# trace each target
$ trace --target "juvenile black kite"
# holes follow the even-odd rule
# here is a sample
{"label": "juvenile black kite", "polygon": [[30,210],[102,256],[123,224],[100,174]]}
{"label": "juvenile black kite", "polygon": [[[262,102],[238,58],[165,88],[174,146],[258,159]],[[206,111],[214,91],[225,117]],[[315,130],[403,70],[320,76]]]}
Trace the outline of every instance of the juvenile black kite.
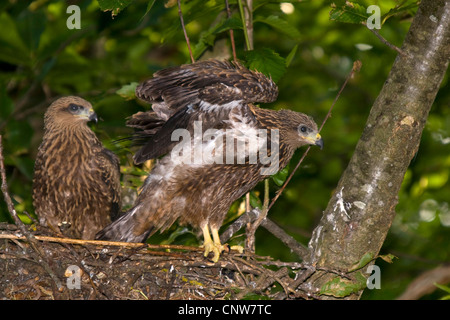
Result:
{"label": "juvenile black kite", "polygon": [[133,242],[141,242],[158,230],[164,231],[178,219],[180,223],[186,223],[203,230],[205,257],[212,251],[216,262],[224,248],[220,242],[218,231],[232,203],[253,188],[259,182],[286,166],[296,149],[307,144],[323,146],[316,123],[307,115],[289,110],[274,111],[257,107],[254,102],[273,102],[279,93],[275,83],[260,73],[249,70],[239,64],[226,61],[209,60],[158,71],[153,78],[137,86],[136,93],[139,98],[152,103],[152,111],[135,114],[129,121],[128,125],[140,129],[139,140],[146,142],[134,157],[136,163],[163,156],[157,163],[146,180],[134,207],[123,216],[99,233],[97,238]]}
{"label": "juvenile black kite", "polygon": [[44,136],[38,151],[33,182],[33,204],[41,225],[49,225],[54,228],[63,227],[65,235],[75,238],[93,239],[96,233],[111,222],[111,217],[115,217],[119,213],[121,205],[120,172],[118,159],[114,153],[109,150],[105,149],[94,133],[87,125],[87,121],[97,121],[97,116],[90,103],[80,97],[68,96],[57,100],[51,104],[45,114],[44,121]]}

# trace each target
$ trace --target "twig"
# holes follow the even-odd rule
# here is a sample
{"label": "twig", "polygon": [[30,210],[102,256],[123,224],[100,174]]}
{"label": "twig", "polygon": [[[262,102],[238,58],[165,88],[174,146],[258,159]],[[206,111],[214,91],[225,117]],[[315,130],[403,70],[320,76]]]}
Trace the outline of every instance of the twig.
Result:
{"label": "twig", "polygon": [[294,169],[288,177],[283,185],[272,200],[269,206],[269,211],[286,187],[292,178],[294,174],[301,164],[305,158],[309,151],[311,147],[309,145],[308,147],[297,164]]}
{"label": "twig", "polygon": [[329,109],[329,110],[321,125],[319,129],[319,133],[320,132],[328,119],[331,115],[333,109],[337,101],[342,93],[348,82],[353,76],[355,72],[359,72],[362,66],[362,65],[361,61],[357,60],[353,63],[353,65],[352,70],[351,70],[340,89],[333,102]]}
{"label": "twig", "polygon": [[22,222],[18,216],[11,198],[9,194],[7,182],[6,177],[6,171],[4,166],[3,147],[2,141],[2,137],[0,134],[0,172],[2,181],[1,188],[9,212],[11,216],[14,220],[15,224],[19,227],[23,234],[27,234],[28,232]]}
{"label": "twig", "polygon": [[[284,267],[276,271],[274,271],[267,269],[263,270],[261,274],[254,285],[254,289],[252,286],[247,286],[247,288],[237,294],[236,299],[240,300],[250,293],[255,291],[258,292],[262,292],[271,285],[275,282],[278,282],[284,289],[286,294],[288,294],[288,290],[290,290],[289,285],[286,281],[282,281],[282,278],[287,278],[290,283],[292,279],[288,277],[288,268]],[[296,292],[293,289],[292,292]]]}
{"label": "twig", "polygon": [[248,211],[243,214],[230,225],[220,236],[221,243],[225,243],[237,232],[247,224],[250,223],[255,220],[259,214],[259,209],[255,208],[254,210]]}
{"label": "twig", "polygon": [[[63,243],[70,244],[87,245],[108,246],[113,246],[131,248],[159,249],[164,250],[176,250],[199,251],[199,252],[204,250],[200,247],[177,245],[156,245],[140,243],[118,242],[113,241],[93,240],[87,240],[67,238],[62,238],[46,236],[39,236],[37,235],[33,237],[38,241],[49,242]],[[0,239],[22,240],[26,240],[26,237],[9,234],[0,234]]]}
{"label": "twig", "polygon": [[263,208],[260,214],[256,217],[255,222],[251,224],[249,228],[247,230],[247,243],[246,247],[253,252],[255,249],[255,233],[257,229],[265,218],[267,217],[267,214],[269,209],[268,204],[269,206],[269,180],[265,178],[264,185],[265,183],[264,192],[264,199]]}
{"label": "twig", "polygon": [[251,42],[249,38],[248,30],[247,26],[247,22],[245,18],[245,16],[244,9],[242,4],[242,0],[238,0],[238,2],[241,18],[243,26],[244,34],[247,50],[252,50],[253,47]]}
{"label": "twig", "polygon": [[194,63],[195,61],[192,52],[189,39],[185,26],[181,8],[181,0],[177,0],[178,8],[178,12],[180,19],[181,24],[184,34],[186,42],[190,56],[191,62]]}
{"label": "twig", "polygon": [[302,260],[305,260],[309,254],[309,250],[291,236],[286,233],[286,232],[270,219],[266,218],[266,219],[262,221],[261,225],[279,239],[294,253]]}
{"label": "twig", "polygon": [[[234,30],[232,29],[229,30],[230,36],[230,40],[232,48],[233,58],[234,61],[237,62],[237,58],[235,45],[234,36]],[[225,0],[225,2],[227,14],[228,19],[231,18],[231,11],[230,9],[228,0]]]}
{"label": "twig", "polygon": [[398,47],[392,44],[383,37],[382,37],[380,33],[374,29],[367,28],[381,41],[381,42],[390,48],[398,52],[400,55],[405,56],[406,54]]}
{"label": "twig", "polygon": [[[301,244],[288,234],[273,221],[266,217],[266,218],[262,220],[260,225],[263,227],[279,239],[294,253],[303,261],[309,254],[308,249]],[[255,220],[259,217],[261,213],[260,209],[256,208],[248,212],[247,212],[242,215],[235,221],[221,234],[220,238],[222,243],[226,243],[232,236],[244,226],[248,223],[250,223]]]}
{"label": "twig", "polygon": [[290,290],[294,290],[294,291],[312,275],[315,273],[316,269],[315,267],[311,265],[312,266],[305,266],[305,270],[297,274],[297,278],[290,284]]}
{"label": "twig", "polygon": [[245,18],[247,26],[248,38],[249,38],[250,46],[249,50],[253,50],[254,49],[254,45],[253,26],[253,0],[245,0],[245,4],[244,8]]}

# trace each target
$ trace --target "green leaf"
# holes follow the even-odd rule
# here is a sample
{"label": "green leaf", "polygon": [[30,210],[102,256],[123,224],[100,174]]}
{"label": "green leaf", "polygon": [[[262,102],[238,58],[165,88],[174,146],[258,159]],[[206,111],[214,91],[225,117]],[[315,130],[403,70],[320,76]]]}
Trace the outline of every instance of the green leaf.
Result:
{"label": "green leaf", "polygon": [[375,257],[373,253],[371,252],[366,252],[368,253],[364,254],[360,261],[348,269],[348,272],[352,272],[362,268],[364,267],[373,260],[379,258],[383,259],[385,262],[392,263],[394,258],[398,258],[395,255],[391,254],[383,255],[379,255]]}
{"label": "green leaf", "polygon": [[250,205],[255,208],[260,208],[260,210],[263,206],[263,205],[260,199],[256,196],[254,192],[252,192],[254,191],[250,192]]}
{"label": "green leaf", "polygon": [[450,287],[449,287],[442,285],[439,284],[435,282],[433,284],[440,289],[446,291],[444,292],[450,293]]}
{"label": "green leaf", "polygon": [[355,280],[350,280],[337,277],[334,278],[322,286],[319,293],[321,295],[327,295],[342,298],[354,293],[358,292],[366,287],[366,279],[362,273],[359,272],[355,274]]}
{"label": "green leaf", "polygon": [[418,6],[419,1],[413,0],[412,1],[412,3],[406,4],[406,3],[402,6],[396,7],[389,10],[390,11],[383,15],[382,14],[381,21],[383,25],[387,19],[394,16],[404,14],[409,14],[413,15],[415,13],[411,12],[416,9]]}
{"label": "green leaf", "polygon": [[168,239],[162,241],[161,244],[166,245],[168,245],[174,243],[179,236],[189,233],[193,233],[192,232],[189,228],[185,227],[179,226],[175,231],[171,233]]}
{"label": "green leaf", "polygon": [[348,272],[351,272],[359,269],[364,267],[365,266],[371,261],[374,259],[374,254],[371,252],[366,252],[368,253],[364,254],[360,261],[348,269]]}
{"label": "green leaf", "polygon": [[434,282],[433,284],[440,289],[448,293],[449,293],[449,295],[447,295],[439,299],[440,300],[450,300],[450,291],[450,287],[438,284],[439,283]]}
{"label": "green leaf", "polygon": [[[216,1],[192,0],[183,3],[183,7],[182,9],[184,22],[186,27],[192,22],[201,20],[205,16],[216,16],[222,11],[224,7],[224,3],[221,1]],[[178,18],[172,22],[170,27],[164,32],[163,37],[163,42],[165,42],[177,35],[182,34],[180,22]]]}
{"label": "green leaf", "polygon": [[346,1],[345,5],[340,7],[332,6],[332,10],[330,12],[330,20],[346,23],[361,24],[365,24],[370,15],[366,11],[367,9],[363,6],[357,3],[353,2]]}
{"label": "green leaf", "polygon": [[99,4],[101,10],[106,11],[112,11],[112,17],[116,16],[117,14],[133,2],[135,0],[98,0],[98,4]]}
{"label": "green leaf", "polygon": [[251,69],[256,70],[264,74],[269,77],[271,77],[274,82],[276,82],[283,76],[286,71],[286,61],[279,54],[268,48],[264,48],[245,52],[245,59],[247,62],[247,66]]}
{"label": "green leaf", "polygon": [[213,27],[214,31],[215,35],[216,34],[233,29],[243,29],[242,22],[238,15],[234,15],[228,19],[225,19],[215,26]]}
{"label": "green leaf", "polygon": [[119,95],[127,100],[131,100],[135,98],[136,97],[135,92],[138,82],[133,82],[124,86],[115,92]]}
{"label": "green leaf", "polygon": [[41,34],[45,31],[47,19],[48,19],[44,11],[42,10],[38,10],[33,12],[28,11],[24,11],[22,19],[20,24],[18,24],[18,29],[23,38],[25,44],[27,44],[29,50],[35,52],[39,46],[41,39]]}
{"label": "green leaf", "polygon": [[253,21],[256,22],[264,23],[281,32],[292,38],[298,39],[301,35],[298,29],[293,26],[290,24],[285,20],[280,18],[280,17],[273,15],[272,15],[268,17],[255,17]]}
{"label": "green leaf", "polygon": [[382,259],[386,262],[389,263],[393,263],[393,259],[397,258],[398,260],[398,257],[392,254],[388,254],[384,255],[380,255],[376,257]]}
{"label": "green leaf", "polygon": [[147,7],[146,11],[142,18],[141,17],[141,21],[151,10],[156,1],[157,0],[152,0],[154,1],[149,1]]}
{"label": "green leaf", "polygon": [[213,46],[217,35],[223,32],[227,31],[231,29],[243,29],[241,20],[238,16],[234,16],[228,19],[223,19],[217,24],[201,34],[201,36],[198,42],[195,46],[193,52],[194,58],[198,59],[208,47]]}
{"label": "green leaf", "polygon": [[284,168],[272,176],[273,181],[279,186],[282,186],[286,180],[286,179],[288,175],[289,171],[288,167],[286,167]]}
{"label": "green leaf", "polygon": [[0,24],[3,30],[7,30],[7,32],[0,32],[0,43],[1,47],[0,54],[0,61],[5,61],[12,64],[21,65],[19,64],[31,65],[31,61],[29,51],[22,38],[18,30],[16,23],[5,11],[0,14]]}
{"label": "green leaf", "polygon": [[295,45],[293,49],[291,51],[286,58],[286,67],[290,67],[289,66],[291,63],[293,59],[294,58],[298,48],[298,44],[296,45]]}

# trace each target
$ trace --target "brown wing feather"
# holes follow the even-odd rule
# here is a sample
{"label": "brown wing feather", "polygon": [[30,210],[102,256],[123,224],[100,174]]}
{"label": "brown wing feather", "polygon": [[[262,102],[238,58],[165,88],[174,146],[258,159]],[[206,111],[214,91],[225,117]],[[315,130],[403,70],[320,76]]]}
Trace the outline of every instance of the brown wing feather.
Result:
{"label": "brown wing feather", "polygon": [[136,96],[145,101],[152,103],[163,103],[166,109],[172,110],[173,115],[177,110],[190,104],[195,105],[203,101],[209,104],[218,104],[222,105],[235,101],[242,101],[246,103],[253,103],[260,102],[265,103],[275,101],[278,94],[278,89],[275,83],[270,79],[258,72],[249,70],[239,63],[227,61],[211,60],[208,60],[161,70],[155,73],[153,78],[146,81],[138,86],[136,90]]}
{"label": "brown wing feather", "polygon": [[192,122],[202,120],[204,130],[211,128],[217,128],[221,121],[229,120],[230,110],[237,108],[242,109],[240,113],[251,114],[248,108],[248,103],[257,102],[270,102],[276,100],[278,89],[274,82],[259,72],[249,70],[238,63],[215,60],[208,60],[162,70],[155,73],[153,78],[139,85],[136,90],[136,95],[143,100],[153,103],[153,111],[147,112],[145,116],[140,112],[130,119],[127,125],[144,130],[135,135],[135,140],[144,141],[147,137],[147,141],[134,157],[135,163],[139,164],[149,159],[156,158],[170,151],[175,144],[171,139],[172,130],[181,128],[192,129]]}

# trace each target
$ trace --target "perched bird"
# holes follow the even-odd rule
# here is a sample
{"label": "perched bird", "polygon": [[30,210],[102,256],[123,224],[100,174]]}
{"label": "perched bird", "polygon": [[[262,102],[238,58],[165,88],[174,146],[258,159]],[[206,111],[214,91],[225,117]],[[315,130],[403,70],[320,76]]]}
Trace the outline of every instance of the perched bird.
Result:
{"label": "perched bird", "polygon": [[64,234],[73,238],[94,239],[96,233],[112,222],[111,218],[117,216],[121,207],[121,194],[119,161],[116,155],[109,150],[105,149],[94,133],[87,125],[88,120],[97,122],[97,116],[89,102],[79,97],[73,96],[67,96],[59,99],[52,103],[45,113],[44,120],[44,133],[43,140],[39,148],[35,163],[33,185],[33,203],[35,211],[39,218],[40,224],[55,228],[63,226],[65,230]]}
{"label": "perched bird", "polygon": [[134,157],[136,163],[160,157],[144,184],[133,208],[98,234],[99,239],[133,242],[141,242],[158,230],[164,231],[178,219],[181,224],[189,224],[203,231],[205,256],[213,252],[213,261],[217,261],[224,247],[220,242],[218,231],[232,203],[249,191],[259,182],[286,166],[296,149],[306,144],[324,146],[315,121],[307,115],[289,110],[274,111],[257,107],[253,103],[274,101],[278,94],[278,89],[274,82],[259,72],[251,71],[240,64],[227,61],[208,60],[158,71],[153,78],[139,85],[136,90],[137,97],[152,104],[152,111],[136,113],[129,121],[127,125],[141,130],[137,138],[144,144]]}

